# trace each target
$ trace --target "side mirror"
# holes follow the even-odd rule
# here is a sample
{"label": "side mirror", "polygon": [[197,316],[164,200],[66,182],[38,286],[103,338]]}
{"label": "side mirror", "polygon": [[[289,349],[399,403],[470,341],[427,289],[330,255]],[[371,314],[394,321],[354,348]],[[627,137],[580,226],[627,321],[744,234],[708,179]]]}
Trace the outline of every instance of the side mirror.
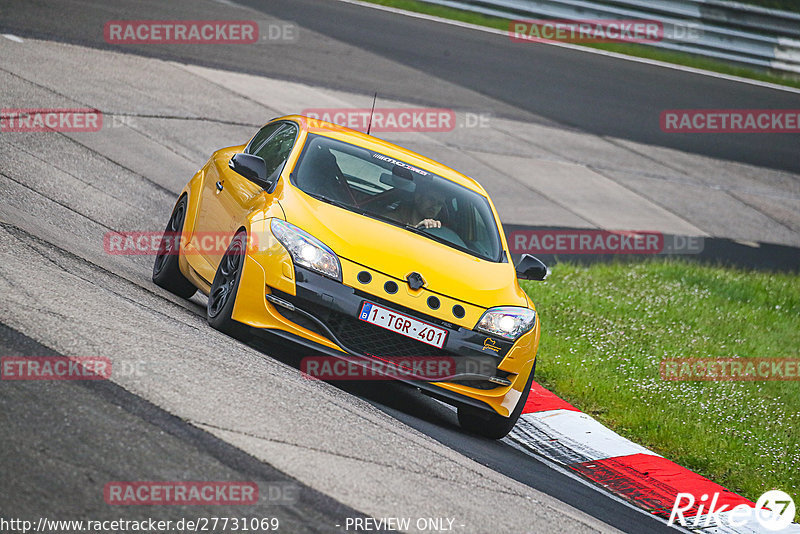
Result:
{"label": "side mirror", "polygon": [[548,270],[545,264],[540,260],[534,256],[527,254],[523,254],[520,261],[515,267],[518,278],[526,280],[533,280],[540,281],[545,280],[548,274]]}
{"label": "side mirror", "polygon": [[244,153],[238,153],[233,156],[229,162],[229,167],[235,172],[265,189],[269,190],[272,186],[272,182],[267,175],[266,163],[262,157]]}

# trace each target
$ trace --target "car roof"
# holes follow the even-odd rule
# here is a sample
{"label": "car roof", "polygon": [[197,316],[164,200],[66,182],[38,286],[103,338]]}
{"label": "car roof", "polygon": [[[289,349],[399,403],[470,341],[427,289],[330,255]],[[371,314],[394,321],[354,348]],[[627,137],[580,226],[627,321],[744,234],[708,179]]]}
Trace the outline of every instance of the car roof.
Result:
{"label": "car roof", "polygon": [[295,121],[305,132],[318,134],[369,149],[387,156],[394,157],[405,162],[419,167],[465,187],[482,195],[488,197],[486,191],[477,181],[442,164],[410,150],[370,135],[336,124],[300,115],[289,115],[274,119],[270,122],[281,120]]}

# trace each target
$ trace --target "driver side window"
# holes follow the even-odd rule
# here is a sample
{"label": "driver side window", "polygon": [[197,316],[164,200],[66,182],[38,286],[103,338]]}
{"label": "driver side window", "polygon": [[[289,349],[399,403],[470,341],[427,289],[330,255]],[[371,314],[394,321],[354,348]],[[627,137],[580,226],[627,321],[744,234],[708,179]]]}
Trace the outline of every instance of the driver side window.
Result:
{"label": "driver side window", "polygon": [[266,162],[267,174],[270,178],[281,171],[292,150],[297,133],[297,128],[294,124],[288,123],[281,123],[272,135],[251,153],[262,158]]}
{"label": "driver side window", "polygon": [[259,130],[259,131],[248,144],[244,152],[250,154],[255,154],[256,150],[262,147],[265,142],[284,124],[282,123],[273,123],[265,126]]}

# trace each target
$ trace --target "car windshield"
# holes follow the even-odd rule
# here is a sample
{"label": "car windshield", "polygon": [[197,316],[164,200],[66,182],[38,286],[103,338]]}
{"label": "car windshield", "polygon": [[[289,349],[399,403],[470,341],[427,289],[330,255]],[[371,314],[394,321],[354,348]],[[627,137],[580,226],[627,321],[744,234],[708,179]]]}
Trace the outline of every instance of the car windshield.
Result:
{"label": "car windshield", "polygon": [[310,134],[292,178],[293,183],[300,189],[311,196],[349,210],[404,228],[485,260],[497,262],[502,259],[499,233],[488,201],[484,196],[432,173],[391,157],[360,147],[316,134]]}

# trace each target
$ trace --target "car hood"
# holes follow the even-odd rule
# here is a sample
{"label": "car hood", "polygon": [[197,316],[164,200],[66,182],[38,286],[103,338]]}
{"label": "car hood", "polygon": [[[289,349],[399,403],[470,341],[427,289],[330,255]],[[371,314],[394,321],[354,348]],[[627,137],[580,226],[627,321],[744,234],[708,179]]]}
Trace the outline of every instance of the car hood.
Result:
{"label": "car hood", "polygon": [[414,270],[423,276],[428,290],[484,308],[505,305],[527,306],[527,301],[517,282],[515,269],[511,263],[496,263],[480,259],[404,229],[315,199],[288,187],[280,201],[288,221],[313,235],[327,245],[340,257],[402,280]]}

